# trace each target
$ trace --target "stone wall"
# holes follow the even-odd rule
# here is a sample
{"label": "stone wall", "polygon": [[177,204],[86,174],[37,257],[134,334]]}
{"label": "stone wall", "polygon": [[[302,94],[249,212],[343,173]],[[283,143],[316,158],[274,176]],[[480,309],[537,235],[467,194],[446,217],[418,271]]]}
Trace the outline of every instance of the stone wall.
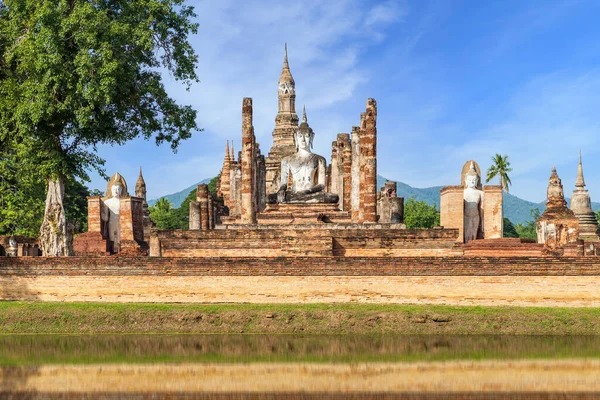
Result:
{"label": "stone wall", "polygon": [[444,257],[387,257],[375,258],[353,257],[304,257],[252,258],[220,257],[199,259],[191,258],[105,257],[10,258],[1,257],[0,262],[0,300],[132,302],[195,302],[212,303],[235,302],[266,303],[312,303],[359,302],[410,304],[566,306],[600,306],[600,259],[593,257]]}
{"label": "stone wall", "polygon": [[307,225],[301,228],[297,225],[294,229],[276,228],[266,225],[262,228],[223,229],[208,231],[152,231],[150,245],[152,249],[151,255],[167,257],[234,257],[242,254],[246,257],[263,257],[267,258],[297,256],[340,256],[383,257],[406,256],[462,256],[462,248],[456,244],[457,230],[439,229],[399,229],[404,225],[396,224],[372,224],[373,229],[366,229],[357,225],[346,225],[328,226],[335,224]]}

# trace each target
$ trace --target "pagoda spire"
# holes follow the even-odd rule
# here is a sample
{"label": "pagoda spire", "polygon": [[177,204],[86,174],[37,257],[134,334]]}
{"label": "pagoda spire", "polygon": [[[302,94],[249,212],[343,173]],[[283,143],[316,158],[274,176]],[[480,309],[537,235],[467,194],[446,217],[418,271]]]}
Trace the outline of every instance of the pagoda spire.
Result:
{"label": "pagoda spire", "polygon": [[225,160],[230,160],[230,153],[229,144],[229,140],[227,140],[226,143],[225,156]]}
{"label": "pagoda spire", "polygon": [[138,177],[135,188],[136,197],[143,198],[145,204],[146,200],[146,184],[143,175],[142,171],[142,167],[140,166],[139,176]]}
{"label": "pagoda spire", "polygon": [[282,70],[281,75],[279,80],[279,84],[281,84],[285,82],[290,83],[292,87],[293,90],[295,86],[295,82],[291,73],[288,60],[287,47],[287,42],[284,46],[284,57]]}
{"label": "pagoda spire", "polygon": [[580,155],[578,167],[578,172],[576,181],[575,186],[578,188],[582,189],[585,187],[585,183],[583,173],[582,162],[581,149],[580,151]]}

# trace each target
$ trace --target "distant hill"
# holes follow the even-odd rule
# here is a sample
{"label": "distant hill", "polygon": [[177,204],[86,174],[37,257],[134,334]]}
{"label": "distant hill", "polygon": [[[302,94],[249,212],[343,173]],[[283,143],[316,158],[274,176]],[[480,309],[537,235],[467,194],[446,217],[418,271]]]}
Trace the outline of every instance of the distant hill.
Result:
{"label": "distant hill", "polygon": [[[175,208],[179,208],[181,204],[189,194],[192,191],[200,184],[208,184],[212,178],[208,178],[201,181],[181,191],[171,194],[163,196],[171,202]],[[155,204],[158,199],[153,199],[148,201],[148,205],[151,206]]]}
{"label": "distant hill", "polygon": [[[531,219],[530,211],[535,208],[539,209],[541,214],[545,209],[545,202],[535,203],[521,199],[509,193],[504,193],[503,197],[504,207],[504,216],[510,219],[514,224],[521,223],[525,223]],[[439,211],[441,186],[425,188],[415,188],[401,182],[397,182],[397,195],[406,199],[413,197],[419,201],[423,201],[431,205],[436,204]],[[178,208],[189,193],[197,187],[200,183],[208,184],[211,179],[206,179],[179,192],[164,196]],[[378,175],[377,180],[378,189],[384,186],[387,179]],[[600,203],[593,202],[592,207],[594,211],[600,210]],[[149,205],[153,205],[157,199],[149,200]]]}

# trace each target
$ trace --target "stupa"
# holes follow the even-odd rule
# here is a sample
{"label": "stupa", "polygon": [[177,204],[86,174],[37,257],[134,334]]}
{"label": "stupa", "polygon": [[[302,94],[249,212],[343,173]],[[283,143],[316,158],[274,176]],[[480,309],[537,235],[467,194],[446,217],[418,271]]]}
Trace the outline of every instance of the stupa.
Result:
{"label": "stupa", "polygon": [[585,188],[585,182],[583,174],[582,161],[581,152],[580,154],[577,177],[575,185],[576,188],[573,192],[570,203],[570,208],[578,218],[579,222],[579,237],[588,240],[600,240],[598,224],[595,214],[591,206],[591,200],[588,192]]}

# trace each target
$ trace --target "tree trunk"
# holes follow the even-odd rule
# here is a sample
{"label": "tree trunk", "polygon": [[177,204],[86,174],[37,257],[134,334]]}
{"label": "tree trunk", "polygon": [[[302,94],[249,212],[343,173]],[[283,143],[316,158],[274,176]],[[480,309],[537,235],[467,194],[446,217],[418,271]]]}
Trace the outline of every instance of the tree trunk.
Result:
{"label": "tree trunk", "polygon": [[73,254],[72,247],[72,233],[68,228],[63,204],[65,192],[65,187],[64,176],[53,179],[48,179],[48,186],[44,218],[40,230],[40,245],[44,256],[68,256]]}

